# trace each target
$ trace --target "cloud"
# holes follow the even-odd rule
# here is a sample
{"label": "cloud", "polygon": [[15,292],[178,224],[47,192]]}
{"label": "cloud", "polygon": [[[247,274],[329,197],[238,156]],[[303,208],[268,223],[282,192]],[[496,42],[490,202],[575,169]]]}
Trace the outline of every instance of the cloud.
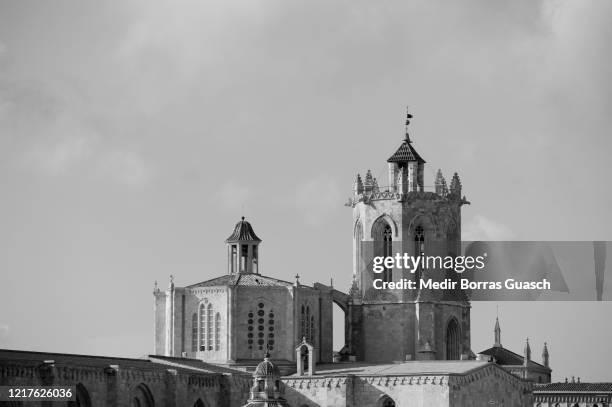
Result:
{"label": "cloud", "polygon": [[217,198],[224,208],[227,208],[231,210],[236,210],[241,209],[248,204],[249,199],[252,199],[252,191],[249,187],[239,184],[234,180],[228,180],[220,187],[216,195]]}
{"label": "cloud", "polygon": [[135,152],[129,151],[115,151],[101,156],[99,160],[99,173],[105,175],[118,182],[125,185],[144,185],[151,179],[152,172],[147,163],[141,155]]}
{"label": "cloud", "polygon": [[95,142],[91,137],[66,136],[52,141],[46,140],[35,144],[23,154],[24,164],[33,167],[41,172],[53,175],[63,175],[92,156]]}
{"label": "cloud", "polygon": [[112,117],[99,115],[92,106],[88,106],[87,98],[66,83],[51,80],[29,81],[21,78],[9,81],[0,76],[0,132],[4,137],[0,142],[0,152],[4,152],[9,160],[19,169],[46,176],[80,176],[110,180],[126,185],[142,185],[150,180],[153,172],[150,163],[130,145],[126,147],[127,142],[134,145],[133,141],[125,141],[132,135],[117,131]]}
{"label": "cloud", "polygon": [[481,215],[476,215],[462,226],[462,240],[469,241],[477,240],[496,241],[510,240],[516,237],[513,231],[505,225],[487,218]]}
{"label": "cloud", "polygon": [[299,185],[295,192],[295,207],[299,215],[310,225],[315,226],[323,224],[338,207],[342,206],[343,201],[340,189],[335,181],[323,175],[321,175]]}

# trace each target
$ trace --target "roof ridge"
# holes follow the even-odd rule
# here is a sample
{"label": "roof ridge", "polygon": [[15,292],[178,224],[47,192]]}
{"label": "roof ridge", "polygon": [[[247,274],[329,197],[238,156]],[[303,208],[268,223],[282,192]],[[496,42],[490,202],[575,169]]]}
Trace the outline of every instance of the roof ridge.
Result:
{"label": "roof ridge", "polygon": [[14,349],[7,349],[1,348],[0,352],[23,353],[35,355],[54,355],[59,356],[78,357],[82,357],[102,359],[126,360],[146,362],[150,362],[149,358],[135,358],[119,357],[99,355],[80,354],[70,353],[52,352],[38,351],[34,351]]}

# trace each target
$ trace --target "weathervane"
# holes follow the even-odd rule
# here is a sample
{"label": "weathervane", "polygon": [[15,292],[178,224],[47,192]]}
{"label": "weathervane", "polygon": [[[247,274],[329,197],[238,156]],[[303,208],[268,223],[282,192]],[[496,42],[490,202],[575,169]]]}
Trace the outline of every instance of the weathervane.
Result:
{"label": "weathervane", "polygon": [[410,123],[410,118],[411,120],[413,116],[409,113],[409,109],[407,105],[406,109],[406,113],[405,132],[405,138],[408,143],[411,143],[410,137],[409,136],[408,127]]}

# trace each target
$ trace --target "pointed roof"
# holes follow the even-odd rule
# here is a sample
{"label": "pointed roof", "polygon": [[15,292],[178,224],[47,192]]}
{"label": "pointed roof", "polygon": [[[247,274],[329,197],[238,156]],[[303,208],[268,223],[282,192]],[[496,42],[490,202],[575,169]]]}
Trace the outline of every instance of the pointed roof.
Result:
{"label": "pointed roof", "polygon": [[529,360],[531,357],[531,351],[529,341],[527,337],[524,349],[524,354]]}
{"label": "pointed roof", "polygon": [[422,163],[426,162],[416,151],[412,145],[412,142],[407,134],[405,139],[398,149],[396,151],[386,162],[405,162],[416,161]]}
{"label": "pointed roof", "polygon": [[268,277],[260,274],[250,273],[242,273],[238,274],[230,274],[221,276],[188,286],[186,288],[210,287],[229,286],[264,286],[287,287],[293,287],[294,283],[289,282],[271,277]]}
{"label": "pointed roof", "polygon": [[496,317],[496,321],[494,331],[495,337],[495,341],[494,346],[496,347],[500,347],[501,345],[501,330],[498,317]]}
{"label": "pointed roof", "polygon": [[422,163],[425,163],[425,161],[416,151],[412,145],[408,131],[408,127],[413,116],[409,112],[407,107],[405,127],[405,138],[403,142],[397,150],[386,162],[398,162],[402,163],[406,162],[415,161]]}
{"label": "pointed roof", "polygon": [[226,239],[226,243],[242,241],[252,241],[261,242],[261,239],[257,237],[250,223],[246,221],[244,215],[241,220],[235,226],[233,233]]}

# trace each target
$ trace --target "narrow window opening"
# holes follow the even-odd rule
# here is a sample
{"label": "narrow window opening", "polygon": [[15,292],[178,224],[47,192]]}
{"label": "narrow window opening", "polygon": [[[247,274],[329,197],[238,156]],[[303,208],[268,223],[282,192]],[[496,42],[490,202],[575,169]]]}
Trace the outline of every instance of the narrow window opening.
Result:
{"label": "narrow window opening", "polygon": [[[383,255],[386,257],[393,257],[392,248],[392,231],[391,227],[387,224],[384,229],[383,234]],[[382,278],[384,282],[392,282],[392,268],[385,268],[383,274],[383,278]]]}
{"label": "narrow window opening", "polygon": [[[415,246],[415,256],[423,256],[425,252],[425,239],[424,230],[421,226],[417,226],[415,230],[414,240]],[[415,278],[417,282],[421,279],[422,275],[422,265],[421,267],[422,262],[420,262],[418,267],[415,273]]]}

